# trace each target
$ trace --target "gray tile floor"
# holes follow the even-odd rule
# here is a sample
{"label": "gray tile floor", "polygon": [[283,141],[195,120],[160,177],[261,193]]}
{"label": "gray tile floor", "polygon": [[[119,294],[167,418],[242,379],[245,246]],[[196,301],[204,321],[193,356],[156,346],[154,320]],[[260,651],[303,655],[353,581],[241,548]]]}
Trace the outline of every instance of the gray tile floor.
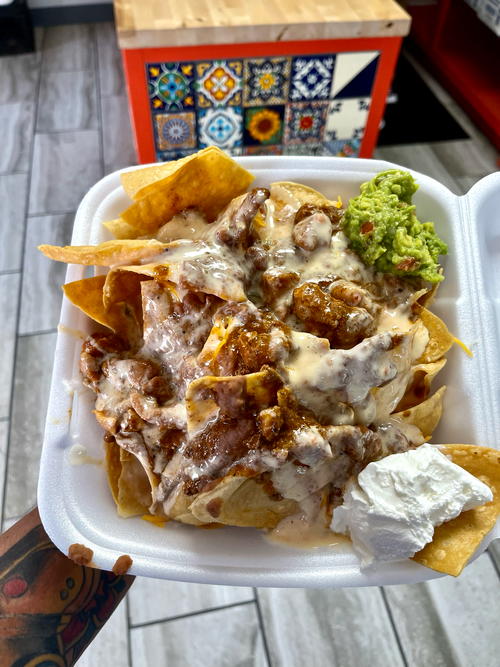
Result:
{"label": "gray tile floor", "polygon": [[[0,59],[0,334],[4,346],[0,371],[0,500],[4,530],[36,502],[36,485],[64,273],[64,268],[43,258],[35,249],[40,242],[63,244],[69,243],[74,214],[85,191],[104,175],[135,162],[122,67],[112,24],[67,26],[37,31],[37,54]],[[496,667],[500,660],[500,548],[495,544],[457,579],[447,578],[426,584],[354,590],[290,590],[219,587],[137,579],[126,600],[79,662],[79,667],[237,667],[328,667]],[[463,194],[481,177],[497,169],[497,152],[444,90],[424,73],[434,92],[469,134],[470,140],[380,148],[374,155],[410,167],[436,178],[457,194]]]}

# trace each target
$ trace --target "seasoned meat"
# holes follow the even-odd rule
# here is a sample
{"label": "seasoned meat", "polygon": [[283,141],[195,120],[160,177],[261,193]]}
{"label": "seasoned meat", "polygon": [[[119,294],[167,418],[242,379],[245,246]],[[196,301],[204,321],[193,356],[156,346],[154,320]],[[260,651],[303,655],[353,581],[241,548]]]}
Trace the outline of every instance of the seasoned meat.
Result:
{"label": "seasoned meat", "polygon": [[120,354],[129,349],[128,343],[118,335],[109,333],[96,333],[86,338],[84,342],[80,358],[79,367],[82,374],[84,383],[93,390],[97,392],[97,385],[100,379],[101,370],[101,366],[106,356],[112,354]]}
{"label": "seasoned meat", "polygon": [[247,249],[245,253],[245,257],[251,264],[255,271],[264,271],[267,267],[268,258],[266,250],[260,245],[254,244]]}
{"label": "seasoned meat", "polygon": [[331,221],[332,231],[340,231],[342,228],[342,222],[343,212],[335,206],[327,205],[304,204],[299,209],[295,215],[294,223],[296,225],[305,219],[319,213],[325,215]]}
{"label": "seasoned meat", "polygon": [[365,309],[347,306],[344,302],[325,294],[321,288],[315,283],[306,283],[293,291],[293,312],[303,323],[307,331],[319,337],[327,338],[332,346],[336,348],[348,349],[353,347],[364,338],[373,322],[373,318]]}
{"label": "seasoned meat", "polygon": [[277,405],[263,410],[257,415],[257,425],[261,434],[268,440],[275,440],[278,436],[283,423],[283,416],[281,410]]}
{"label": "seasoned meat", "polygon": [[132,408],[128,408],[122,415],[120,419],[119,425],[120,431],[137,432],[142,431],[146,425],[146,423]]}
{"label": "seasoned meat", "polygon": [[280,319],[284,320],[289,310],[291,303],[291,293],[293,289],[299,282],[299,276],[296,272],[277,267],[265,270],[262,276],[262,286],[266,306],[274,312]]}
{"label": "seasoned meat", "polygon": [[330,426],[326,427],[328,440],[334,449],[338,452],[343,452],[356,462],[366,464],[372,461],[377,460],[382,452],[382,442],[380,436],[364,426],[357,426],[346,425],[342,426]]}
{"label": "seasoned meat", "polygon": [[214,401],[219,407],[222,414],[235,418],[244,414],[246,406],[246,380],[244,376],[236,376],[227,378],[215,383],[213,388],[214,394]]}
{"label": "seasoned meat", "polygon": [[214,233],[217,240],[229,246],[243,246],[246,242],[250,231],[251,225],[261,205],[269,198],[270,194],[268,190],[263,188],[253,188],[249,193],[235,199],[226,208],[219,216],[214,224],[214,229],[210,230],[210,234]]}
{"label": "seasoned meat", "polygon": [[292,233],[293,239],[296,245],[306,251],[313,251],[322,246],[328,246],[331,241],[333,231],[331,223],[329,219],[324,213],[318,212],[302,220],[295,225]]}
{"label": "seasoned meat", "polygon": [[[260,434],[256,426],[254,418],[233,418],[226,415],[220,415],[216,422],[207,428],[190,442],[184,454],[196,463],[200,464],[205,461],[211,460],[216,462],[217,472],[229,469],[232,465],[244,457],[250,450],[260,448]],[[215,479],[220,474],[214,474]]]}

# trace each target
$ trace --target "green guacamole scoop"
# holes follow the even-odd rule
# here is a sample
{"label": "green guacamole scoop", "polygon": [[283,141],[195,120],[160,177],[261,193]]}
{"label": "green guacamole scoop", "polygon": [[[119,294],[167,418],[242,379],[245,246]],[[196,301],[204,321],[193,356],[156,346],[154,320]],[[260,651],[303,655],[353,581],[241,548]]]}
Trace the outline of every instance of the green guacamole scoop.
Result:
{"label": "green guacamole scoop", "polygon": [[420,223],[417,219],[412,197],[419,187],[410,173],[395,169],[391,169],[380,173],[371,180],[360,187],[361,194],[350,200],[344,215],[344,232],[350,240],[352,248],[358,253],[366,265],[375,267],[377,271],[394,274],[401,277],[418,276],[433,284],[442,281],[443,277],[438,272],[438,255],[447,255],[447,245],[435,234],[433,222]]}

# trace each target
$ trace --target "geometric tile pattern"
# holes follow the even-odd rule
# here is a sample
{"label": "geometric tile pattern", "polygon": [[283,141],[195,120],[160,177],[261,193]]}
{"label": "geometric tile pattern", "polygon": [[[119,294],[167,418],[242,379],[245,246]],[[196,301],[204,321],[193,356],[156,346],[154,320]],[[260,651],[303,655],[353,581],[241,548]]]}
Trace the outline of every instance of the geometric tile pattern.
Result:
{"label": "geometric tile pattern", "polygon": [[177,62],[146,63],[146,80],[148,87],[157,161],[166,161],[185,156],[213,144],[231,155],[334,155],[357,156],[368,117],[372,91],[380,55],[378,51],[336,53]]}

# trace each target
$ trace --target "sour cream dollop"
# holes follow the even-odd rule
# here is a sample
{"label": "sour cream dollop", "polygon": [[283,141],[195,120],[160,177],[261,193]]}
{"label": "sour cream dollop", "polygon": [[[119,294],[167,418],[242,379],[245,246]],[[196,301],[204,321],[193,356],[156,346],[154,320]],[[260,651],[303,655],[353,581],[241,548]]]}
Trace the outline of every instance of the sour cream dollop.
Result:
{"label": "sour cream dollop", "polygon": [[361,563],[361,568],[369,567],[375,560],[386,561],[411,557],[432,540],[435,527],[456,517],[462,512],[491,501],[493,496],[489,487],[450,460],[434,445],[424,444],[414,450],[389,456],[380,461],[371,463],[360,473],[356,482],[352,482],[345,494],[343,505],[335,509],[330,527],[334,532],[348,534],[351,538],[354,550]]}

